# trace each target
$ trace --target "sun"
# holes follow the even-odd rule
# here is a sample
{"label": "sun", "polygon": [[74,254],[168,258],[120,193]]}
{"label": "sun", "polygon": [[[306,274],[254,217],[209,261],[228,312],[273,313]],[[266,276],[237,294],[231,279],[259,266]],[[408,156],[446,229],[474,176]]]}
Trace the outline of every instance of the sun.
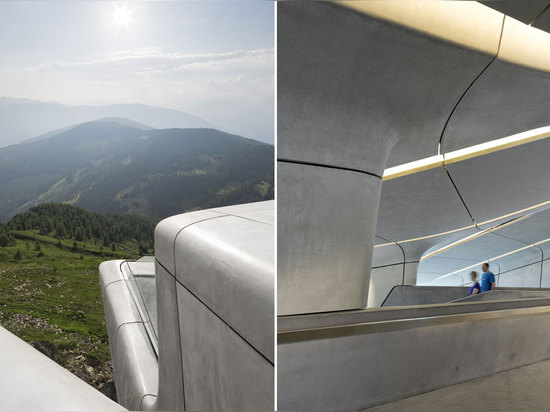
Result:
{"label": "sun", "polygon": [[135,21],[132,16],[133,10],[128,9],[125,5],[120,7],[115,3],[115,8],[110,14],[112,18],[111,24],[116,25],[117,29],[117,34],[121,28],[128,30],[130,22]]}

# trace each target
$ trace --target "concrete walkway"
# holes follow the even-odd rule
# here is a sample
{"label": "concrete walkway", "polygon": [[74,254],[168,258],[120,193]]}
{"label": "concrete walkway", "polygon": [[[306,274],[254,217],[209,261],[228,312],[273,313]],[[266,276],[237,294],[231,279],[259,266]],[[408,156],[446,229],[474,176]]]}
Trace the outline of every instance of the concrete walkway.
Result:
{"label": "concrete walkway", "polygon": [[438,411],[455,412],[520,411],[550,411],[550,360],[485,377],[459,384],[376,407],[366,410],[370,412],[385,412],[402,411],[413,412],[420,411],[425,412]]}

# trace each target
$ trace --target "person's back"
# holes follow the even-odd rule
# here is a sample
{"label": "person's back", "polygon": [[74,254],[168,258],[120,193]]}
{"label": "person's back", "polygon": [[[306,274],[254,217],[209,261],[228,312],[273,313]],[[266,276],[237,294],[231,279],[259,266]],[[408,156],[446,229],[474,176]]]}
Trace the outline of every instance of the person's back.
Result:
{"label": "person's back", "polygon": [[469,291],[469,295],[475,295],[481,292],[481,287],[478,281],[477,280],[478,273],[474,271],[472,271],[471,274],[471,278],[472,282],[474,282],[473,286],[471,287]]}
{"label": "person's back", "polygon": [[482,266],[483,273],[482,277],[481,288],[481,292],[486,292],[494,289],[496,285],[496,281],[495,277],[493,273],[489,271],[489,264],[485,262]]}

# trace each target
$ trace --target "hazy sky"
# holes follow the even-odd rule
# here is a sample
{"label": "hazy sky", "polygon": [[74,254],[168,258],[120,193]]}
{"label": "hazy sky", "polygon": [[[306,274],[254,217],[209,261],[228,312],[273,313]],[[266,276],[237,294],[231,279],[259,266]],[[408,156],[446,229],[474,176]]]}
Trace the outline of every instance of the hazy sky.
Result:
{"label": "hazy sky", "polygon": [[[74,105],[81,104],[141,103],[184,111],[247,136],[273,136],[273,79],[274,73],[273,2],[265,0],[239,1],[219,1],[126,2],[94,1],[0,1],[0,96],[28,98]],[[124,10],[130,13],[130,22],[124,22]]]}

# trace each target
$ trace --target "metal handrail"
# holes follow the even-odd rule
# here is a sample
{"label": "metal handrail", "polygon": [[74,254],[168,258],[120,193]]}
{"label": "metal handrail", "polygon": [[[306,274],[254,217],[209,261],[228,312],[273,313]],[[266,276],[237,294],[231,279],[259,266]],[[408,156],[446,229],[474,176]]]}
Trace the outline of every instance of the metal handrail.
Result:
{"label": "metal handrail", "polygon": [[[401,328],[406,324],[410,327],[415,327],[419,325],[418,320],[431,320],[447,318],[459,321],[465,316],[478,315],[476,319],[491,318],[495,317],[495,313],[499,313],[503,316],[507,316],[550,311],[550,298],[530,298],[518,300],[499,300],[487,302],[476,302],[427,305],[403,307],[393,307],[385,309],[353,311],[340,313],[332,313],[309,315],[301,315],[279,318],[278,325],[278,338],[281,343],[281,337],[285,336],[284,341],[293,341],[296,333],[306,334],[309,340],[321,339],[325,337],[331,337],[332,331],[327,335],[326,331],[339,330],[339,335],[347,328],[355,335],[359,329],[365,332],[381,331],[380,325],[391,325],[391,330],[396,327]],[[525,310],[533,310],[533,312],[525,312]],[[298,340],[304,340],[301,336]],[[296,324],[292,325],[293,320]]]}

